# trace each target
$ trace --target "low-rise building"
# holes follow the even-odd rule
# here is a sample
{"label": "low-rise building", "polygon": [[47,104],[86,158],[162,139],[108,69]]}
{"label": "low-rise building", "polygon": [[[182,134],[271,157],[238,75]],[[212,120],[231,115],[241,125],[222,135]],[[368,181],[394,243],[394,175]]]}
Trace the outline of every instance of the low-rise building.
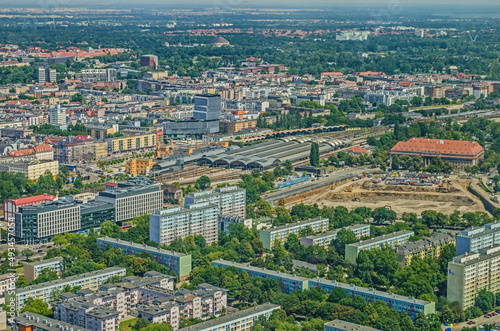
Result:
{"label": "low-rise building", "polygon": [[381,330],[370,327],[345,321],[338,319],[331,321],[324,324],[324,331],[381,331]]}
{"label": "low-rise building", "polygon": [[260,230],[260,240],[263,244],[264,248],[269,250],[273,249],[275,241],[277,240],[284,244],[289,234],[295,234],[301,238],[300,232],[309,228],[315,233],[319,233],[328,230],[329,224],[329,220],[325,218],[318,217],[316,218],[307,220],[299,222],[287,224],[281,226],[277,226],[267,229]]}
{"label": "low-rise building", "polygon": [[446,245],[448,245],[454,242],[454,237],[447,233],[438,233],[433,235],[430,237],[421,239],[413,242],[409,242],[403,245],[397,247],[396,252],[398,262],[400,263],[402,267],[410,265],[413,258],[417,257],[421,259],[430,258],[434,259],[438,259],[440,256],[442,248]]}
{"label": "low-rise building", "polygon": [[223,267],[228,268],[233,267],[241,271],[247,272],[249,276],[253,277],[277,279],[280,282],[282,291],[287,294],[299,290],[304,290],[308,289],[308,279],[304,277],[297,276],[292,274],[282,273],[278,271],[274,271],[263,268],[260,268],[248,265],[220,259],[211,262],[211,266]]}
{"label": "low-rise building", "polygon": [[349,261],[354,264],[356,263],[356,260],[359,253],[364,250],[370,250],[376,248],[380,248],[386,245],[392,247],[402,245],[406,243],[410,237],[414,235],[413,231],[404,230],[385,235],[345,245],[345,259]]}
{"label": "low-rise building", "polygon": [[55,258],[33,262],[28,262],[24,263],[24,269],[23,267],[24,276],[28,282],[35,280],[40,274],[43,269],[48,269],[56,272],[59,277],[62,272],[63,262],[63,257],[55,257]]}
{"label": "low-rise building", "polygon": [[108,153],[117,153],[121,152],[147,148],[155,148],[157,143],[157,133],[136,134],[132,136],[124,137],[110,138],[106,139],[108,146]]}
{"label": "low-rise building", "polygon": [[134,176],[137,175],[148,175],[151,170],[154,164],[153,160],[152,159],[140,158],[134,158],[127,161],[126,166],[126,173],[127,173]]}
{"label": "low-rise building", "polygon": [[15,213],[18,212],[19,207],[27,206],[31,206],[45,203],[46,202],[57,200],[57,195],[42,194],[40,195],[23,198],[15,199],[8,199],[4,200],[4,217],[5,221],[14,221],[15,217]]}
{"label": "low-rise building", "polygon": [[403,296],[395,294],[357,286],[353,284],[342,283],[317,277],[309,280],[309,288],[320,288],[330,293],[336,288],[343,289],[350,297],[359,296],[368,302],[373,302],[380,300],[384,302],[389,307],[394,309],[399,312],[406,312],[411,318],[415,318],[420,311],[426,315],[435,313],[435,302],[416,299],[417,298]]}
{"label": "low-rise building", "polygon": [[479,164],[479,161],[484,158],[484,148],[477,142],[471,141],[448,140],[421,138],[413,138],[405,142],[403,141],[398,142],[390,151],[390,160],[392,166],[392,159],[395,155],[419,156],[422,158],[425,167],[429,166],[433,158],[440,156],[443,162],[449,161],[455,171],[464,171],[467,166],[471,167]]}
{"label": "low-rise building", "polygon": [[181,188],[175,185],[167,184],[163,184],[161,187],[164,193],[164,198],[173,201],[178,202],[182,199],[183,195],[183,192]]}
{"label": "low-rise building", "polygon": [[257,320],[263,315],[268,320],[274,310],[280,309],[280,305],[270,304],[264,304],[250,308],[230,314],[211,320],[178,330],[181,331],[250,331]]}
{"label": "low-rise building", "polygon": [[370,224],[356,224],[349,226],[343,228],[337,229],[314,235],[307,236],[301,238],[301,243],[306,247],[313,245],[321,246],[326,249],[331,245],[332,240],[336,239],[337,235],[340,230],[344,229],[352,231],[355,235],[357,239],[364,237],[370,236]]}
{"label": "low-rise building", "polygon": [[26,149],[15,151],[9,152],[9,156],[16,158],[17,157],[23,157],[30,156],[37,160],[42,161],[50,161],[54,160],[54,152],[51,146],[47,144],[35,146],[30,146]]}
{"label": "low-rise building", "polygon": [[104,269],[68,277],[31,286],[15,289],[16,295],[17,310],[23,307],[26,300],[30,297],[36,299],[40,299],[46,302],[49,302],[54,291],[62,291],[67,286],[74,287],[79,286],[83,289],[95,290],[110,277],[121,276],[125,276],[126,272],[126,268],[116,267],[113,267]]}
{"label": "low-rise building", "polygon": [[70,324],[59,321],[45,316],[36,314],[31,312],[23,312],[14,318],[12,328],[13,331],[59,331],[63,330],[82,331],[91,331],[85,328],[76,327]]}
{"label": "low-rise building", "polygon": [[35,160],[25,161],[19,161],[15,159],[6,160],[2,163],[0,163],[0,171],[6,171],[14,173],[21,173],[25,175],[29,180],[38,180],[40,176],[45,175],[48,170],[53,176],[57,176],[59,173],[59,161],[50,161],[46,160],[42,161]]}
{"label": "low-rise building", "polygon": [[169,268],[173,272],[182,280],[188,277],[192,269],[191,255],[166,250],[150,246],[130,242],[118,239],[106,237],[101,238],[97,238],[97,243],[104,251],[108,248],[117,249],[121,249],[126,255],[134,255],[140,252],[146,252],[152,254],[157,262],[162,264]]}

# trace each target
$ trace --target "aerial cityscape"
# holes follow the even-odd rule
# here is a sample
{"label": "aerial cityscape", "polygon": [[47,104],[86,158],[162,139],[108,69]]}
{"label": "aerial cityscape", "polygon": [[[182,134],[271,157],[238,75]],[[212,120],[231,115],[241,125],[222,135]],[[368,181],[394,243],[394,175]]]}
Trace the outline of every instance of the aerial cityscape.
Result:
{"label": "aerial cityscape", "polygon": [[6,0],[0,2],[0,330],[31,331],[500,331],[500,2],[487,0],[475,2],[441,0],[420,2],[364,0],[260,1],[120,1]]}

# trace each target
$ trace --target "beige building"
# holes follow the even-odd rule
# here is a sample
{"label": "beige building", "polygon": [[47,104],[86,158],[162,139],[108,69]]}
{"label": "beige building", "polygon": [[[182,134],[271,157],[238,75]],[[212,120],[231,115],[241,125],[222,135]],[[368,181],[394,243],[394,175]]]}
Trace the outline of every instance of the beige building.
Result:
{"label": "beige building", "polygon": [[113,128],[113,127],[97,127],[88,126],[87,129],[87,134],[91,136],[92,138],[97,139],[106,139],[109,133],[110,134],[114,134],[115,132]]}
{"label": "beige building", "polygon": [[38,180],[40,176],[44,175],[48,170],[53,176],[57,176],[59,173],[59,161],[26,161],[24,162],[11,159],[10,160],[0,165],[0,171],[6,171],[14,173],[18,172],[22,173],[30,180]]}
{"label": "beige building", "polygon": [[125,137],[111,138],[107,139],[108,147],[108,152],[113,153],[143,148],[152,148],[156,146],[157,141],[157,137],[156,133],[141,134]]}
{"label": "beige building", "polygon": [[478,253],[468,253],[456,257],[448,263],[447,298],[450,302],[457,301],[465,309],[474,305],[478,294],[483,289],[493,293],[500,293],[500,246],[496,245],[489,248],[480,249]]}
{"label": "beige building", "polygon": [[454,236],[444,233],[436,233],[430,237],[421,239],[413,242],[408,242],[404,245],[398,246],[396,250],[397,260],[400,264],[403,267],[411,264],[412,259],[417,257],[421,259],[430,258],[437,260],[440,256],[442,248],[447,245],[455,242]]}
{"label": "beige building", "polygon": [[56,272],[59,277],[62,273],[63,263],[63,257],[56,257],[51,259],[34,262],[28,263],[24,263],[24,267],[23,269],[24,275],[27,281],[30,282],[36,279],[44,269],[52,270]]}

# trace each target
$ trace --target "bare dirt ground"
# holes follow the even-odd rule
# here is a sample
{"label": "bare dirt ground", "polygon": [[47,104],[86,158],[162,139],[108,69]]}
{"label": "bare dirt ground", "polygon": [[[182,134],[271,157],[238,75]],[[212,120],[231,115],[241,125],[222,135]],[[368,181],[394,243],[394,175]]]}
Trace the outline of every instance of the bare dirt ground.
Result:
{"label": "bare dirt ground", "polygon": [[[351,210],[361,206],[365,206],[373,209],[375,208],[388,206],[399,215],[405,212],[413,212],[420,216],[421,212],[425,210],[434,210],[448,214],[452,214],[455,209],[462,213],[478,211],[486,211],[480,200],[473,195],[466,189],[467,185],[467,181],[451,177],[452,184],[446,186],[448,193],[439,192],[439,188],[435,185],[431,187],[415,186],[403,186],[385,185],[384,183],[374,184],[372,182],[373,178],[367,178],[356,181],[349,182],[332,188],[327,189],[319,194],[304,198],[301,202],[307,205],[317,203],[319,207],[327,206],[332,207],[341,205]],[[348,191],[352,184],[352,192]],[[353,201],[354,197],[358,200]]]}

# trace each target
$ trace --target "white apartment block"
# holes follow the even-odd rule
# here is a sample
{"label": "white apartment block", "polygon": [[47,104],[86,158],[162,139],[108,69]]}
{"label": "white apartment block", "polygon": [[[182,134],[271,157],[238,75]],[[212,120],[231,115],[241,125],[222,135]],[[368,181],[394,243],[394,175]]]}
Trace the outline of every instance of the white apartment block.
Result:
{"label": "white apartment block", "polygon": [[451,301],[456,301],[460,303],[464,309],[473,306],[479,292],[484,289],[493,293],[500,293],[500,246],[494,246],[489,248],[480,249],[478,253],[468,253],[456,257],[448,263],[447,298]]}
{"label": "white apartment block", "polygon": [[56,290],[62,291],[68,284],[71,287],[79,286],[83,289],[88,289],[95,290],[110,277],[119,276],[125,276],[126,272],[126,268],[116,267],[112,267],[101,270],[95,271],[60,279],[35,285],[16,289],[16,294],[17,308],[18,310],[23,307],[26,300],[30,297],[36,299],[40,299],[46,302],[50,302],[52,293]]}
{"label": "white apartment block", "polygon": [[306,247],[313,245],[321,246],[327,249],[330,245],[332,241],[337,238],[337,235],[340,230],[344,229],[352,231],[355,235],[357,239],[364,237],[370,236],[370,224],[356,224],[354,225],[348,226],[330,231],[314,235],[303,237],[301,239],[301,243]]}
{"label": "white apartment block", "polygon": [[263,244],[264,248],[269,250],[273,249],[275,240],[279,240],[282,244],[285,242],[289,234],[295,234],[300,237],[300,232],[310,227],[314,233],[318,233],[327,231],[329,227],[329,220],[325,218],[318,217],[316,218],[307,220],[299,222],[287,224],[280,226],[273,227],[269,229],[264,229],[260,231],[260,239]]}
{"label": "white apartment block", "polygon": [[164,244],[169,245],[174,239],[183,239],[190,235],[199,235],[203,236],[208,244],[218,241],[218,206],[209,202],[202,202],[185,205],[186,208],[178,207],[161,210],[156,210],[150,217],[150,240],[157,242],[159,244]]}
{"label": "white apartment block", "polygon": [[0,275],[0,297],[3,296],[6,291],[15,289],[15,282],[18,280],[19,276],[14,274],[2,274],[4,275]]}
{"label": "white apartment block", "polygon": [[48,269],[52,270],[56,272],[59,277],[62,273],[63,261],[63,257],[56,257],[54,258],[35,262],[27,263],[29,262],[24,263],[24,275],[27,281],[30,282],[37,278],[40,274],[43,269]]}
{"label": "white apartment block", "polygon": [[188,327],[180,329],[180,331],[250,331],[260,316],[264,316],[268,320],[274,310],[280,309],[279,305],[272,304],[264,304],[230,314],[211,320]]}
{"label": "white apartment block", "polygon": [[219,206],[219,214],[233,216],[237,216],[245,219],[246,211],[246,190],[235,186],[230,186],[228,187],[217,188],[214,190],[210,190],[199,192],[193,192],[185,197],[185,206],[192,204],[196,204],[200,202],[207,202]]}
{"label": "white apartment block", "polygon": [[461,255],[472,252],[476,252],[483,248],[490,247],[494,245],[500,245],[500,222],[496,221],[495,222],[487,224],[482,227],[473,227],[466,229],[462,231],[457,235],[456,240],[456,251],[457,255]]}

